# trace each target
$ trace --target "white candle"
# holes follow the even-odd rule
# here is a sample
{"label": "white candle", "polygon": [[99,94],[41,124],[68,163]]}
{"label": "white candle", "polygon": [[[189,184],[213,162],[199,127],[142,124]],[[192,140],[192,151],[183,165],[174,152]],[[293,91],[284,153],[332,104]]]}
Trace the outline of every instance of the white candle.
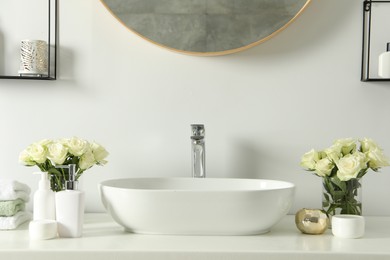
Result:
{"label": "white candle", "polygon": [[357,215],[336,215],[332,216],[332,232],[334,236],[344,238],[359,238],[363,236],[364,235],[365,227],[365,221],[364,217]]}

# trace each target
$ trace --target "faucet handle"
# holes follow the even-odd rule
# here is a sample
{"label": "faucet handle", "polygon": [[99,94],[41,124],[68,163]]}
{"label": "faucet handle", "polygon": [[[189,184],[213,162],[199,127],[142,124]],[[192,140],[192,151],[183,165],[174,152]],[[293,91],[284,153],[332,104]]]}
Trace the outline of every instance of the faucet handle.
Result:
{"label": "faucet handle", "polygon": [[191,128],[192,134],[191,138],[196,139],[203,138],[205,135],[205,129],[203,124],[191,124]]}
{"label": "faucet handle", "polygon": [[74,180],[75,174],[76,164],[70,164],[68,165],[56,165],[55,168],[61,168],[68,169],[69,171],[69,179],[70,181],[72,177],[72,180]]}

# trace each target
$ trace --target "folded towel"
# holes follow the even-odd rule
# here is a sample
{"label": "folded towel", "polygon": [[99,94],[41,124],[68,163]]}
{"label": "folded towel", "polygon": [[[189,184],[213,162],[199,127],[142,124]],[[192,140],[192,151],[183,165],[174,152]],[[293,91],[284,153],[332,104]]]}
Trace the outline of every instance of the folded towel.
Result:
{"label": "folded towel", "polygon": [[30,212],[24,211],[18,211],[14,216],[10,217],[0,217],[0,230],[6,230],[15,229],[20,225],[23,223],[32,219],[32,215]]}
{"label": "folded towel", "polygon": [[0,199],[1,201],[10,200],[22,199],[23,201],[28,202],[29,200],[29,196],[31,191],[30,187],[25,184],[22,183],[14,180],[1,180],[0,178]]}
{"label": "folded towel", "polygon": [[3,216],[7,217],[15,215],[16,213],[25,209],[25,203],[24,201],[20,199],[15,199],[17,200],[1,201],[0,202],[0,217]]}

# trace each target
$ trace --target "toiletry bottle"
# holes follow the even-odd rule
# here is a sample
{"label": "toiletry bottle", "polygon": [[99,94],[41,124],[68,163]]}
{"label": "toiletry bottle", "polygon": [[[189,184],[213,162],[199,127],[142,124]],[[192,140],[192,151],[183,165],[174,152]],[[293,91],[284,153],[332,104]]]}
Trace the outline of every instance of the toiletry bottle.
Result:
{"label": "toiletry bottle", "polygon": [[387,51],[380,54],[379,58],[378,75],[383,78],[390,78],[390,43],[387,43]]}
{"label": "toiletry bottle", "polygon": [[41,180],[39,181],[39,185],[38,190],[34,193],[33,204],[33,216],[34,220],[55,220],[55,196],[54,192],[50,188],[50,182],[48,178],[48,172],[40,172],[36,174],[41,174]]}
{"label": "toiletry bottle", "polygon": [[84,192],[77,190],[77,185],[78,183],[75,179],[75,173],[76,164],[69,164],[69,165],[59,166],[55,166],[58,168],[67,168],[69,172],[69,180],[65,182],[65,190],[56,193],[55,199],[56,203],[56,215],[58,227],[58,235],[61,237],[82,237],[82,232],[84,209],[84,199],[85,197]]}

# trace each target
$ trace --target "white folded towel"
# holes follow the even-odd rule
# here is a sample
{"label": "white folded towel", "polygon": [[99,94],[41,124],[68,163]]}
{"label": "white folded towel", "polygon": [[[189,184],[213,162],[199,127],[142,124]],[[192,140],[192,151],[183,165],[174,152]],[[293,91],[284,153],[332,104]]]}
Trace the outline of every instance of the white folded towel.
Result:
{"label": "white folded towel", "polygon": [[31,220],[32,219],[32,215],[30,212],[24,211],[20,211],[11,217],[0,217],[0,230],[6,230],[15,229],[20,225],[27,221]]}
{"label": "white folded towel", "polygon": [[30,187],[23,183],[13,180],[8,180],[0,179],[0,200],[12,200],[21,199],[26,202],[30,201],[29,200],[31,190]]}

